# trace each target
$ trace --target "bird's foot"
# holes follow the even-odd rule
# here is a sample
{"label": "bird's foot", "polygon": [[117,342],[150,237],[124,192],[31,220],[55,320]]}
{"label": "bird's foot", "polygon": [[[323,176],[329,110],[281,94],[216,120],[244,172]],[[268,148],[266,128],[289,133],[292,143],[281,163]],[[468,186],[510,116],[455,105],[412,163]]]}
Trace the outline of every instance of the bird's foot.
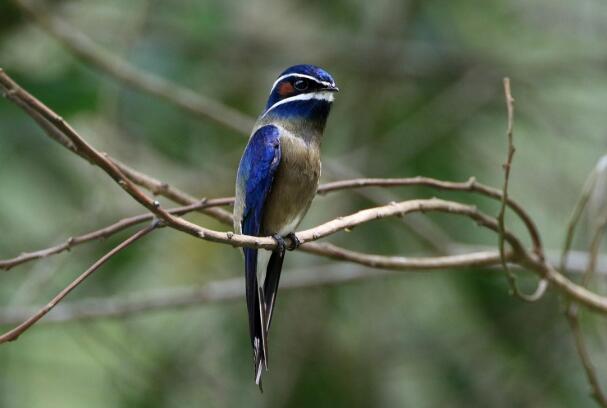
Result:
{"label": "bird's foot", "polygon": [[292,251],[300,247],[301,243],[301,242],[298,238],[295,233],[292,232],[286,235],[287,239],[288,238],[292,241],[292,245],[288,248],[291,252]]}
{"label": "bird's foot", "polygon": [[287,247],[284,239],[281,235],[277,234],[272,235],[272,237],[276,242],[277,247],[276,250],[277,252],[284,253]]}

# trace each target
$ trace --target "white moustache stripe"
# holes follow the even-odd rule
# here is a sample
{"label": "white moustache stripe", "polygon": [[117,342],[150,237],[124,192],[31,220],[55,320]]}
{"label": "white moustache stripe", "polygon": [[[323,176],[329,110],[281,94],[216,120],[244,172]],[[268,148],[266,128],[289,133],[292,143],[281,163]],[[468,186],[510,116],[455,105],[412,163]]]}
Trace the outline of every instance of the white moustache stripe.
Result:
{"label": "white moustache stripe", "polygon": [[309,79],[319,84],[329,87],[333,86],[333,84],[329,82],[325,81],[321,81],[316,78],[309,75],[304,74],[290,73],[292,74],[287,74],[280,77],[274,82],[270,91],[270,93],[273,91],[277,84],[287,78],[292,77],[304,78]]}
{"label": "white moustache stripe", "polygon": [[332,92],[324,91],[319,91],[321,92],[316,92],[296,95],[279,101],[274,104],[265,112],[263,116],[264,116],[275,108],[279,106],[290,102],[299,101],[303,101],[315,99],[318,100],[323,100],[329,102],[333,102],[334,96]]}

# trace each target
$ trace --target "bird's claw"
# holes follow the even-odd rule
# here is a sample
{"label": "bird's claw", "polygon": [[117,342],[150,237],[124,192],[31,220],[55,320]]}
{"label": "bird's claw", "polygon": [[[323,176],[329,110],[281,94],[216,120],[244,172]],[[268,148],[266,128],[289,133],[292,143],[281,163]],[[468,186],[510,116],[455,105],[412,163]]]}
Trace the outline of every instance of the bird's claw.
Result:
{"label": "bird's claw", "polygon": [[301,242],[298,238],[295,233],[292,232],[288,234],[287,235],[286,237],[290,239],[292,243],[291,247],[287,248],[291,251],[292,251],[300,247],[301,243]]}
{"label": "bird's claw", "polygon": [[272,235],[272,237],[276,242],[277,247],[276,250],[281,253],[284,253],[287,247],[284,239],[281,235],[277,234]]}

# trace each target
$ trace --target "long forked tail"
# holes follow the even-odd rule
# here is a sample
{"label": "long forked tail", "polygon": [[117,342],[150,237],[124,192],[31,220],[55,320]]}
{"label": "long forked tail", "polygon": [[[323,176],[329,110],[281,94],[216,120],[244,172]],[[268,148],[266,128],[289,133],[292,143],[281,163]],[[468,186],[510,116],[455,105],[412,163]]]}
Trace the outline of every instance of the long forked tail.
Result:
{"label": "long forked tail", "polygon": [[257,279],[257,263],[258,251],[254,249],[244,248],[245,262],[245,277],[246,297],[251,344],[253,349],[255,381],[262,391],[261,378],[262,371],[266,364],[266,327],[262,322],[262,317],[265,316],[265,303],[263,300],[263,294]]}
{"label": "long forked tail", "polygon": [[263,292],[265,296],[265,300],[267,315],[267,330],[269,330],[273,314],[273,310],[275,305],[279,282],[284,258],[285,252],[282,250],[273,252],[268,263],[265,282],[264,280],[264,288]]}
{"label": "long forked tail", "polygon": [[260,391],[263,392],[262,382],[261,381],[263,369],[268,369],[267,364],[267,328],[265,321],[266,313],[263,298],[263,292],[259,287],[257,293],[257,310],[254,331],[252,334],[252,338],[254,355],[254,362],[255,382],[259,387]]}
{"label": "long forked tail", "polygon": [[268,370],[267,336],[273,312],[284,256],[284,251],[273,252],[270,257],[266,270],[265,279],[262,285],[258,282],[257,275],[257,250],[245,248],[245,263],[246,293],[250,332],[251,339],[254,355],[254,364],[255,382],[263,392],[261,380],[263,369]]}

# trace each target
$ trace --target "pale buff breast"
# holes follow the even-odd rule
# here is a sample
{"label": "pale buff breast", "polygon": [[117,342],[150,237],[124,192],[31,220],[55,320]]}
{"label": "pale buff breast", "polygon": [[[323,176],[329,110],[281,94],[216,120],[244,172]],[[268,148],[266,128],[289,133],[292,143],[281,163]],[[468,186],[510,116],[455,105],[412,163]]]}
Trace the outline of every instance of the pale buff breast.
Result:
{"label": "pale buff breast", "polygon": [[263,230],[261,235],[270,235],[277,234],[285,235],[294,231],[307,211],[316,193],[321,170],[320,154],[318,143],[307,143],[299,138],[287,134],[280,137],[281,151],[281,160],[275,176],[273,185],[265,206],[262,224]]}

